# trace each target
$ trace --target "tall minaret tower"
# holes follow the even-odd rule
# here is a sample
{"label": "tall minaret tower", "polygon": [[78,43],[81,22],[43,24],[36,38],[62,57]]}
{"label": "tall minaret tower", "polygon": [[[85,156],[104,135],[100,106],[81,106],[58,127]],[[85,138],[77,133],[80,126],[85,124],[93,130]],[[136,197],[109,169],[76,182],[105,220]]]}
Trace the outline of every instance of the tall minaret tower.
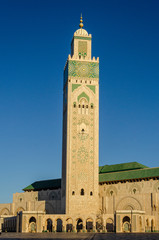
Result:
{"label": "tall minaret tower", "polygon": [[69,55],[64,69],[63,102],[63,144],[62,167],[62,213],[73,215],[86,214],[96,214],[98,210],[98,180],[99,142],[99,58],[91,57],[91,45],[92,37],[83,27],[83,21],[81,16],[79,27],[80,27],[74,34],[71,45],[71,55]]}

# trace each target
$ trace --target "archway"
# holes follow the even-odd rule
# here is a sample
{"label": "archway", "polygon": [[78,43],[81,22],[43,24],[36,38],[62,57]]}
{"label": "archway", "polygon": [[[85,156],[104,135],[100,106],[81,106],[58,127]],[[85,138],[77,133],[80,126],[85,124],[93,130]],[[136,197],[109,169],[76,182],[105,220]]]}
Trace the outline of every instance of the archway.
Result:
{"label": "archway", "polygon": [[87,232],[92,232],[93,230],[93,220],[90,218],[89,217],[86,221],[86,226]]}
{"label": "archway", "polygon": [[133,206],[129,204],[130,205],[127,205],[122,209],[127,210],[132,210],[130,211],[134,210],[134,206]]}
{"label": "archway", "polygon": [[47,221],[47,230],[48,232],[52,232],[52,225],[53,227],[52,220],[50,219],[45,220]]}
{"label": "archway", "polygon": [[82,219],[79,218],[77,221],[77,225],[76,226],[77,232],[81,232],[83,228],[83,223]]}
{"label": "archway", "polygon": [[73,222],[71,218],[68,218],[66,221],[66,232],[72,232],[73,230]]}
{"label": "archway", "polygon": [[114,231],[114,227],[113,220],[114,219],[108,218],[106,222],[106,228],[107,232],[113,232]]}
{"label": "archway", "polygon": [[36,221],[35,217],[31,217],[29,220],[29,232],[36,232]]}
{"label": "archway", "polygon": [[9,210],[6,208],[5,208],[1,210],[0,215],[9,215]]}
{"label": "archway", "polygon": [[117,204],[117,210],[142,210],[142,205],[136,198],[132,197],[125,197],[121,199],[120,200]]}
{"label": "archway", "polygon": [[97,232],[101,232],[103,229],[103,222],[101,218],[98,218],[96,221],[96,228]]}
{"label": "archway", "polygon": [[62,232],[62,221],[59,217],[56,221],[57,222],[56,231],[58,232]]}
{"label": "archway", "polygon": [[126,215],[123,219],[123,232],[130,232],[130,218],[127,216]]}

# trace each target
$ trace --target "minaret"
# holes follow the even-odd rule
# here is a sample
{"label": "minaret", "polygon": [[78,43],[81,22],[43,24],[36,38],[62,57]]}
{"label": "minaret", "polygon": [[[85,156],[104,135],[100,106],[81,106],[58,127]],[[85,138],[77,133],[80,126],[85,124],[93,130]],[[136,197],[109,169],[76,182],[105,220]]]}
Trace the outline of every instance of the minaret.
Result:
{"label": "minaret", "polygon": [[71,45],[71,53],[68,57],[64,70],[63,99],[63,144],[62,167],[62,213],[77,215],[78,214],[96,214],[98,210],[98,173],[99,151],[99,58],[95,59],[95,57],[91,58],[91,45],[92,37],[83,27],[83,20],[81,15],[79,27],[81,27],[74,33]]}

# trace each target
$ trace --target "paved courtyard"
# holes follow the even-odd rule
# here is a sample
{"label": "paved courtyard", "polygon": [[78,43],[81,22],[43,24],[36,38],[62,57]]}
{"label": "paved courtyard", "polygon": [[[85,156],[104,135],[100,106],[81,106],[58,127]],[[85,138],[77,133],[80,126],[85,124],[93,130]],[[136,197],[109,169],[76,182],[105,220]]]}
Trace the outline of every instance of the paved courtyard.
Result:
{"label": "paved courtyard", "polygon": [[112,234],[114,233],[110,234],[109,233],[107,234],[98,234],[94,236],[93,240],[159,240],[159,233],[144,234],[138,233],[140,234]]}
{"label": "paved courtyard", "polygon": [[35,234],[29,233],[23,234],[25,233],[3,233],[0,235],[0,239],[2,240],[3,239],[53,239],[62,240],[66,239],[87,240],[159,240],[159,233],[150,233],[140,234],[142,233],[136,234],[119,234],[111,233],[101,234],[97,234],[89,233],[91,234],[81,233],[39,233]]}

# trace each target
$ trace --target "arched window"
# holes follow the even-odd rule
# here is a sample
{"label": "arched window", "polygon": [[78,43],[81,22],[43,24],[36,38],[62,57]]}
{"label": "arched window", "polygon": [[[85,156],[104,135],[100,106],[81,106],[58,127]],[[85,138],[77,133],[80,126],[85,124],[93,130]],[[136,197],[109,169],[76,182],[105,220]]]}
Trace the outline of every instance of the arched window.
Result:
{"label": "arched window", "polygon": [[137,190],[134,188],[133,191],[134,195],[135,194]]}
{"label": "arched window", "polygon": [[51,219],[47,219],[46,223],[47,225],[47,230],[48,232],[52,232],[52,220]]}
{"label": "arched window", "polygon": [[84,189],[82,187],[81,191],[81,195],[84,195]]}
{"label": "arched window", "polygon": [[125,222],[129,222],[130,224],[130,218],[127,216],[126,215],[123,219],[123,224]]}
{"label": "arched window", "polygon": [[93,194],[92,190],[90,193],[90,196],[94,195]]}
{"label": "arched window", "polygon": [[110,193],[111,197],[112,196],[114,192],[111,190]]}
{"label": "arched window", "polygon": [[72,191],[72,195],[75,195],[75,191]]}
{"label": "arched window", "polygon": [[33,222],[36,223],[36,221],[35,217],[31,217],[29,221],[29,223]]}

